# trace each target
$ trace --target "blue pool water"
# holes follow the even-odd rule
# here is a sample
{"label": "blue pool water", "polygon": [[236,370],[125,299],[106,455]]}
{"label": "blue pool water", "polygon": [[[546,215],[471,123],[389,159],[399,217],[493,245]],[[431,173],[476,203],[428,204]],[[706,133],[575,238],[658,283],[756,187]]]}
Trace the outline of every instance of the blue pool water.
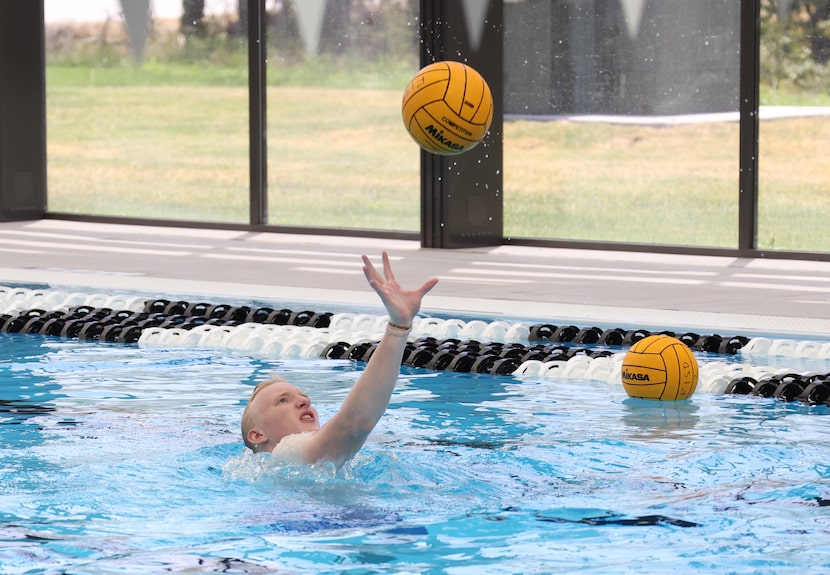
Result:
{"label": "blue pool water", "polygon": [[620,386],[580,378],[550,380],[405,369],[388,411],[358,457],[338,474],[327,468],[279,467],[265,455],[244,454],[238,431],[240,413],[254,384],[276,370],[309,393],[324,419],[336,410],[363,365],[341,360],[269,359],[231,350],[145,348],[21,334],[0,334],[0,569],[1,573],[134,573],[169,572],[294,573],[651,573],[827,573],[830,566],[830,414],[829,409],[754,397],[696,393],[689,402],[665,403],[630,400]]}

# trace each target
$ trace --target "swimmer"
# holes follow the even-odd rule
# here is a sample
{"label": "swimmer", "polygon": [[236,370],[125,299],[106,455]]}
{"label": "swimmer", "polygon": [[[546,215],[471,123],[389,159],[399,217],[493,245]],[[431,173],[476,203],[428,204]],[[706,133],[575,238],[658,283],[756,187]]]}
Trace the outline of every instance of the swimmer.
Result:
{"label": "swimmer", "polygon": [[269,452],[287,462],[306,464],[330,462],[339,468],[358,452],[386,409],[397,381],[408,336],[414,319],[420,308],[422,299],[439,281],[434,277],[415,290],[403,290],[392,272],[387,252],[382,252],[383,276],[377,271],[367,256],[362,256],[364,274],[369,284],[379,296],[388,314],[389,320],[382,338],[363,371],[336,414],[325,425],[320,424],[317,412],[307,395],[283,378],[275,377],[256,386],[242,416],[242,433],[245,444],[255,452]]}

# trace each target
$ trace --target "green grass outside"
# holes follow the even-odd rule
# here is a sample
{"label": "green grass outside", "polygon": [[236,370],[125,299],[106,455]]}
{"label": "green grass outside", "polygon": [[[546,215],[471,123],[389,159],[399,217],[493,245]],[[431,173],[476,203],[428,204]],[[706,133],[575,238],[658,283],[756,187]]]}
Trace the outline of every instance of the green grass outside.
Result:
{"label": "green grass outside", "polygon": [[[53,66],[47,68],[47,103],[49,210],[62,212],[234,222],[248,220],[247,76],[236,65],[195,72],[193,67],[147,63],[139,69],[131,66],[104,68]],[[504,178],[505,236],[733,247],[737,240],[738,168],[738,127],[733,123],[664,127],[518,121],[505,123]],[[268,122],[269,220],[276,224],[416,231],[419,226],[419,150],[404,131],[400,118],[400,96],[410,72],[403,66],[391,76],[368,70],[350,84],[346,75],[323,66],[302,72],[309,87],[291,87],[301,81],[277,66],[269,70]],[[823,152],[830,141],[830,118],[764,121],[760,134],[760,248],[830,251],[830,235],[819,233],[830,210],[830,177]],[[804,103],[830,105],[825,95],[806,100],[780,93],[765,96],[765,103]]]}

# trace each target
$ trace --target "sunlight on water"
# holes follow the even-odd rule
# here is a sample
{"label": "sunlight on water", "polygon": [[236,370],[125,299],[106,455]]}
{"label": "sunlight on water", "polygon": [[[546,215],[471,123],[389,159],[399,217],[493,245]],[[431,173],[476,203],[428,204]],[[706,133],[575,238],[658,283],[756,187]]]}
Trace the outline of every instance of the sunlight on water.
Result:
{"label": "sunlight on water", "polygon": [[690,402],[660,403],[627,399],[620,386],[581,380],[535,381],[508,377],[406,370],[389,408],[364,450],[339,472],[328,466],[279,466],[269,455],[244,452],[239,436],[239,417],[254,384],[276,370],[310,393],[324,420],[332,414],[359,374],[361,365],[329,360],[262,360],[227,351],[150,349],[3,335],[0,386],[3,392],[0,433],[2,571],[118,573],[177,572],[306,572],[544,573],[589,570],[595,573],[685,572],[730,573],[821,573],[828,567],[828,425],[827,410],[757,398],[696,394]]}

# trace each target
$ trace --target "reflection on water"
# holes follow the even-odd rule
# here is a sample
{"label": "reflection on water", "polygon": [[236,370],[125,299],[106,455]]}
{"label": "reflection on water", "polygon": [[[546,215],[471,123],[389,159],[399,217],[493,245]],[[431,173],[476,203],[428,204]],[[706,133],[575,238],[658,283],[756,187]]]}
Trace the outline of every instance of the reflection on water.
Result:
{"label": "reflection on water", "polygon": [[697,414],[700,408],[693,400],[671,402],[653,401],[631,398],[622,401],[623,413],[623,422],[628,426],[635,437],[648,438],[671,437],[675,435],[681,435],[694,429],[698,423],[700,418]]}
{"label": "reflection on water", "polygon": [[331,415],[360,372],[359,364],[326,361],[262,361],[228,351],[143,349],[5,335],[3,350],[15,350],[2,361],[0,492],[4,569],[121,572],[234,570],[238,572],[380,570],[391,572],[448,572],[452,566],[479,571],[542,573],[590,568],[600,572],[637,572],[643,556],[656,571],[708,565],[712,573],[748,570],[759,555],[775,557],[775,566],[807,573],[823,560],[815,555],[826,537],[828,422],[826,410],[756,398],[697,395],[684,402],[666,403],[627,399],[621,387],[583,380],[531,381],[507,377],[411,370],[404,373],[391,405],[363,451],[344,468],[277,465],[268,455],[245,453],[238,435],[240,413],[254,383],[276,370],[309,392],[324,419]]}

